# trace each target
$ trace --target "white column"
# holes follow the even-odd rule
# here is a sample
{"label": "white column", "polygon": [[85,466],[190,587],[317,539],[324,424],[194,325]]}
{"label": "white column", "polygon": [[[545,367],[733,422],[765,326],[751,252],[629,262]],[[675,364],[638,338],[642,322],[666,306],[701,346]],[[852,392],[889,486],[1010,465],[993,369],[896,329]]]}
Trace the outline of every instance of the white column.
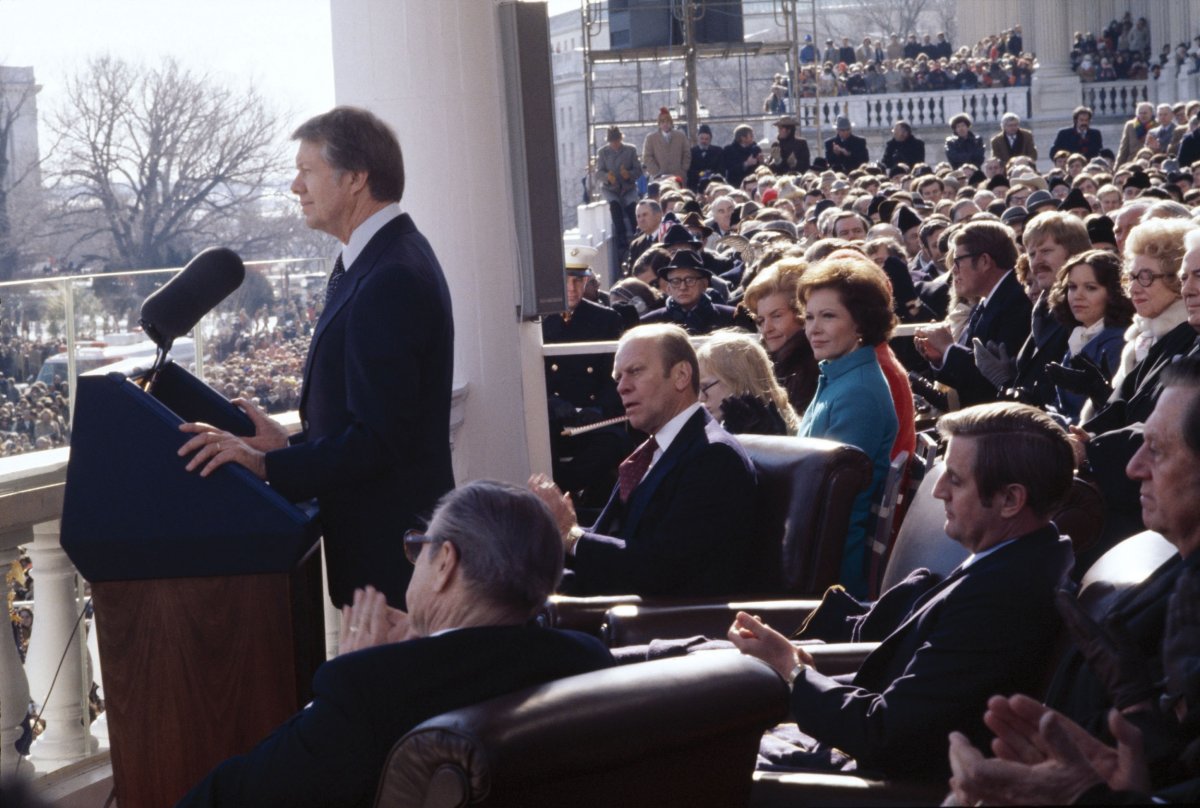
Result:
{"label": "white column", "polygon": [[98,743],[91,733],[88,724],[84,628],[80,619],[82,601],[79,596],[78,574],[59,544],[59,521],[53,521],[33,526],[34,539],[30,552],[34,580],[35,616],[26,664],[32,698],[40,710],[47,727],[31,749],[31,757],[41,769],[80,759],[96,751]]}
{"label": "white column", "polygon": [[[86,661],[84,681],[86,687],[91,681],[97,684],[99,698],[103,701],[105,695],[98,637],[98,623],[93,619],[86,623],[87,632],[85,653]],[[102,747],[107,747],[108,741],[107,709],[91,723],[91,731]],[[85,699],[87,694],[85,690]]]}
{"label": "white column", "polygon": [[[468,383],[474,392],[465,403],[465,424],[455,442],[455,468],[467,479],[490,477],[523,483],[531,469],[525,413],[529,407],[544,406],[544,390],[529,391],[522,383],[521,333],[539,326],[518,321],[515,313],[519,278],[507,135],[507,117],[495,3],[476,0],[426,0],[406,2],[391,0],[340,0],[331,19],[337,103],[367,106],[395,127],[404,151],[407,179],[403,207],[429,239],[445,271],[453,299],[456,332],[455,386]],[[555,155],[543,155],[545,168],[554,169]]]}
{"label": "white column", "polygon": [[[22,733],[21,724],[26,714],[30,699],[30,691],[25,671],[16,646],[8,626],[0,626],[0,782],[17,774],[20,757],[13,746]],[[19,557],[19,546],[32,542],[32,532],[28,527],[0,534],[0,581]],[[21,773],[32,773],[32,766],[22,766]]]}
{"label": "white column", "polygon": [[1030,2],[1026,0],[1034,20],[1033,33],[1035,38],[1033,43],[1038,59],[1038,66],[1032,82],[1032,103],[1034,119],[1044,120],[1054,118],[1069,123],[1071,110],[1081,102],[1079,78],[1070,69],[1070,41],[1073,31],[1069,25],[1068,4],[1060,2]]}

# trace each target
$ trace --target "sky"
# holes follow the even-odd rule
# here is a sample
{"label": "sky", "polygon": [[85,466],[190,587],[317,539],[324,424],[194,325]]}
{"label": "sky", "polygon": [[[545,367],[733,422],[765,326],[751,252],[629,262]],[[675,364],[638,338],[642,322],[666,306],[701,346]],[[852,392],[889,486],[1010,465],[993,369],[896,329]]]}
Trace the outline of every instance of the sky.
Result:
{"label": "sky", "polygon": [[95,56],[105,54],[155,65],[165,56],[174,56],[183,66],[235,88],[252,84],[289,120],[299,121],[334,104],[330,27],[330,0],[0,0],[0,65],[34,67],[36,80],[43,86],[37,104],[43,117],[61,103],[64,82]]}
{"label": "sky", "polygon": [[[61,103],[64,79],[78,71],[91,57],[106,53],[129,60],[152,64],[172,55],[185,66],[236,87],[251,83],[289,118],[298,121],[334,105],[333,70],[330,41],[330,0],[0,0],[0,65],[35,67],[35,79],[44,86],[37,103],[43,115]],[[578,8],[580,0],[549,0],[551,14]],[[435,2],[439,0],[395,0],[399,2]],[[493,0],[474,0],[490,7]]]}

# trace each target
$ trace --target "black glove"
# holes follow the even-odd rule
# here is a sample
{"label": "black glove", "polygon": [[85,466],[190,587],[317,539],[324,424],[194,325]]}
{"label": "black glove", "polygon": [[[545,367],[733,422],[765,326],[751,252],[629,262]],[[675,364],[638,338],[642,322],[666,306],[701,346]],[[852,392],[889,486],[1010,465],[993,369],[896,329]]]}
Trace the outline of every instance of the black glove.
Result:
{"label": "black glove", "polygon": [[1181,723],[1194,725],[1200,721],[1200,571],[1192,568],[1184,571],[1180,577],[1168,605],[1162,654],[1164,666],[1166,695],[1164,699],[1170,702],[1171,710],[1182,698],[1186,711]]}
{"label": "black glove", "polygon": [[1081,354],[1072,357],[1067,366],[1052,362],[1046,366],[1047,375],[1055,385],[1070,392],[1086,396],[1098,407],[1103,405],[1112,394],[1111,375],[1106,365],[1102,367],[1097,365],[1087,357]]}
{"label": "black glove", "polygon": [[1094,621],[1079,605],[1072,593],[1060,589],[1056,594],[1056,606],[1075,644],[1105,687],[1119,710],[1153,699],[1157,690],[1146,669],[1147,664],[1141,651],[1123,626],[1115,622],[1107,622],[1102,626]]}
{"label": "black glove", "polygon": [[918,373],[910,371],[908,377],[913,392],[922,398],[934,408],[944,413],[951,409],[947,395],[937,390],[934,385]]}
{"label": "black glove", "polygon": [[724,399],[720,405],[723,416],[722,424],[727,431],[734,434],[753,434],[784,435],[788,434],[788,429],[774,402],[767,402],[753,395],[747,394],[740,396],[732,396]]}

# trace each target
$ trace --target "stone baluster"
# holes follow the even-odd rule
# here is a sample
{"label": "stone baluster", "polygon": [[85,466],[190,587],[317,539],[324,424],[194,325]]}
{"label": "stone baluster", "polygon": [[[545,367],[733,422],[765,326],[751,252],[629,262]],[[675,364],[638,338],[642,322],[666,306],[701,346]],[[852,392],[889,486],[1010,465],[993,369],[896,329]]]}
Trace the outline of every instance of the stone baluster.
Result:
{"label": "stone baluster", "polygon": [[90,731],[87,698],[89,684],[86,680],[85,631],[81,617],[82,601],[79,595],[79,576],[59,544],[59,521],[36,524],[33,529],[34,540],[30,550],[35,587],[35,619],[26,661],[26,668],[33,700],[40,709],[46,728],[31,750],[31,758],[40,769],[49,769],[88,756],[97,750],[98,742]]}
{"label": "stone baluster", "polygon": [[[21,759],[13,747],[23,732],[21,725],[26,715],[30,699],[30,690],[25,671],[9,626],[0,627],[0,782],[18,773],[18,764]],[[19,559],[19,547],[32,542],[32,531],[28,528],[7,531],[0,535],[0,573],[6,574],[11,564]],[[22,772],[32,772],[32,766],[25,766]],[[5,621],[7,625],[7,604],[5,600]]]}

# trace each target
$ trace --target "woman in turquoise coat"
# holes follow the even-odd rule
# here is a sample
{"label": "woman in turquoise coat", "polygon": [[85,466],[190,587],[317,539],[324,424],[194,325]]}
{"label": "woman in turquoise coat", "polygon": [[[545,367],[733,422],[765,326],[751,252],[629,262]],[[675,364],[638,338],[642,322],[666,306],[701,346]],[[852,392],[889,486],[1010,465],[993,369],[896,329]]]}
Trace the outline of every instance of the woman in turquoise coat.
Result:
{"label": "woman in turquoise coat", "polygon": [[801,420],[799,435],[838,441],[858,447],[870,457],[874,468],[870,487],[855,498],[842,558],[840,581],[851,595],[861,599],[868,596],[866,534],[872,501],[877,498],[890,466],[890,451],[898,431],[898,419],[889,389],[876,357],[875,347],[887,340],[895,324],[890,287],[886,276],[878,266],[857,252],[840,251],[807,269],[800,281],[798,295],[805,312],[805,331],[819,366],[817,392]]}

